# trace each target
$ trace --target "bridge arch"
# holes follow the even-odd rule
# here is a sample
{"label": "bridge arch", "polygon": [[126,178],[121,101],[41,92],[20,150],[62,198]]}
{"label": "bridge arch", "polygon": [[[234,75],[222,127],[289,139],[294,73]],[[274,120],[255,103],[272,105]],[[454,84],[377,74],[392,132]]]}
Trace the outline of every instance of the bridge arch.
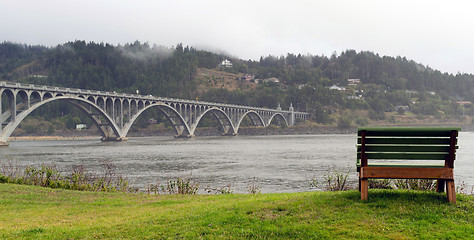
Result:
{"label": "bridge arch", "polygon": [[42,100],[42,96],[39,92],[35,91],[33,91],[32,93],[31,91],[30,98],[30,102],[34,103],[37,102],[41,101]]}
{"label": "bridge arch", "polygon": [[289,126],[288,120],[283,116],[284,115],[280,113],[276,113],[274,114],[270,117],[266,126],[270,125],[274,119],[278,120],[282,120],[286,125],[287,126]]}
{"label": "bridge arch", "polygon": [[[3,122],[9,118],[13,119],[15,118],[16,110],[16,96],[14,91],[10,89],[2,89],[2,91],[0,91],[0,99],[2,99],[2,105],[0,105],[1,114],[1,118],[0,120]],[[1,108],[6,107],[5,111]],[[5,101],[7,102],[3,102],[3,99],[7,100]]]}
{"label": "bridge arch", "polygon": [[[194,134],[194,132],[199,124],[199,123],[204,116],[209,113],[217,119],[220,125],[222,132],[223,135],[235,135],[237,132],[235,127],[227,113],[221,109],[216,107],[212,107],[205,110],[195,118],[194,124],[191,127],[191,133]],[[193,106],[196,107],[196,105]]]}
{"label": "bridge arch", "polygon": [[147,110],[152,108],[156,108],[165,115],[165,116],[172,124],[175,131],[177,137],[180,136],[188,136],[192,134],[188,125],[184,119],[177,110],[166,104],[159,102],[160,103],[155,103],[141,108],[135,113],[125,125],[122,131],[124,136],[126,136],[130,130],[132,126],[141,114]]}
{"label": "bridge arch", "polygon": [[53,98],[53,97],[52,93],[48,92],[43,92],[42,100],[49,99],[49,98]]}
{"label": "bridge arch", "polygon": [[[93,103],[87,100],[78,97],[66,96],[59,96],[57,97],[53,97],[47,98],[42,101],[33,104],[28,108],[22,111],[17,115],[13,115],[13,121],[10,121],[3,129],[0,141],[7,142],[7,141],[11,134],[26,117],[35,110],[40,107],[44,105],[54,101],[61,100],[68,102],[76,106],[80,109],[84,111],[93,121],[101,132],[103,139],[109,139],[111,134],[104,128],[99,118],[94,117],[87,107],[91,107],[93,109],[107,122],[106,125],[110,127],[112,132],[116,137],[117,139],[122,136],[119,127],[108,116],[100,107]],[[85,104],[86,106],[81,105]]]}
{"label": "bridge arch", "polygon": [[248,116],[254,125],[255,126],[266,126],[266,125],[261,115],[256,112],[256,111],[251,110],[246,112],[241,116],[236,125],[236,131],[237,133],[245,117]]}

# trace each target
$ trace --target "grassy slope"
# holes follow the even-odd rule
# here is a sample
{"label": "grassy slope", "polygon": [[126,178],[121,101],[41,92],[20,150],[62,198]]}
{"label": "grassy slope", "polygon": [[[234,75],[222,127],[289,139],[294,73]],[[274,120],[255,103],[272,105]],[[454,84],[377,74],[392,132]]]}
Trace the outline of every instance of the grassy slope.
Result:
{"label": "grassy slope", "polygon": [[435,193],[419,192],[369,190],[369,202],[360,202],[358,191],[338,192],[313,192],[301,193],[244,195],[240,194],[183,196],[85,192],[51,189],[31,186],[0,184],[0,239],[76,239],[80,238],[139,239],[174,238],[220,238],[229,239],[254,238],[285,239],[291,238],[302,239],[314,238],[323,239],[403,239],[422,238],[426,239],[443,238],[470,239],[474,238],[474,197],[458,195],[458,205],[447,204],[445,195]]}

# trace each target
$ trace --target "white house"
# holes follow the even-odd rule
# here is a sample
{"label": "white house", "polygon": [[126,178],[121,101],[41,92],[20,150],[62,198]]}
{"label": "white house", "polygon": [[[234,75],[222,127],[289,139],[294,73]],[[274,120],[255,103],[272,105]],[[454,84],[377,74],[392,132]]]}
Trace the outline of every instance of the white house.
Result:
{"label": "white house", "polygon": [[224,67],[228,68],[233,66],[233,65],[231,61],[227,59],[223,60],[219,65],[220,67]]}
{"label": "white house", "polygon": [[348,86],[356,86],[360,83],[360,79],[348,79]]}
{"label": "white house", "polygon": [[336,85],[334,85],[328,88],[331,90],[345,91],[346,89],[344,87],[340,87]]}
{"label": "white house", "polygon": [[77,124],[76,126],[76,130],[82,130],[87,128],[87,125],[85,124]]}
{"label": "white house", "polygon": [[277,78],[273,77],[272,78],[268,78],[263,80],[263,82],[269,82],[278,83],[281,81]]}

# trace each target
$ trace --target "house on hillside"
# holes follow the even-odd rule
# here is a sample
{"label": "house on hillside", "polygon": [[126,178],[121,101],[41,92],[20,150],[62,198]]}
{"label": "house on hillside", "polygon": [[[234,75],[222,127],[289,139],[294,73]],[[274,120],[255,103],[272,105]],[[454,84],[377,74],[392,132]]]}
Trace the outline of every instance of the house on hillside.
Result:
{"label": "house on hillside", "polygon": [[397,106],[393,107],[395,108],[395,112],[396,111],[399,112],[397,111],[409,112],[410,108],[409,106],[405,106],[399,105],[401,106]]}
{"label": "house on hillside", "polygon": [[343,91],[347,90],[343,87],[340,87],[336,85],[334,85],[328,88],[331,90]]}
{"label": "house on hillside", "polygon": [[269,82],[278,83],[281,81],[277,78],[273,77],[272,78],[268,78],[263,80],[263,82],[267,82],[268,83]]}
{"label": "house on hillside", "polygon": [[242,78],[241,76],[241,81],[248,82],[253,81],[255,79],[255,75],[247,74],[245,74]]}
{"label": "house on hillside", "polygon": [[233,66],[232,62],[230,60],[226,59],[222,61],[218,66],[219,67],[229,68]]}
{"label": "house on hillside", "polygon": [[33,74],[29,74],[31,75],[28,75],[28,77],[33,78],[46,78],[49,76],[45,75]]}
{"label": "house on hillside", "polygon": [[360,79],[348,79],[348,86],[356,86],[360,83]]}
{"label": "house on hillside", "polygon": [[85,124],[77,124],[76,126],[76,130],[82,130],[87,128],[87,125]]}
{"label": "house on hillside", "polygon": [[472,104],[472,102],[468,101],[458,101],[457,104],[461,105]]}

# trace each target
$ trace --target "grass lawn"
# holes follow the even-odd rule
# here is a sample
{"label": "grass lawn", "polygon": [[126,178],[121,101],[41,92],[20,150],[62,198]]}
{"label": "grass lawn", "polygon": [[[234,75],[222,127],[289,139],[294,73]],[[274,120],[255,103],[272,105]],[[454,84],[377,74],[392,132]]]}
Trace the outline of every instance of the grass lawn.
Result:
{"label": "grass lawn", "polygon": [[365,202],[360,201],[360,194],[356,191],[334,192],[317,192],[269,194],[181,195],[156,195],[119,193],[85,192],[9,184],[0,184],[0,239],[7,239],[181,239],[257,239],[261,238],[272,239],[425,239],[474,239],[474,196],[457,195],[457,205],[447,204],[446,195],[432,192],[422,192],[395,190],[369,190],[369,201]]}

